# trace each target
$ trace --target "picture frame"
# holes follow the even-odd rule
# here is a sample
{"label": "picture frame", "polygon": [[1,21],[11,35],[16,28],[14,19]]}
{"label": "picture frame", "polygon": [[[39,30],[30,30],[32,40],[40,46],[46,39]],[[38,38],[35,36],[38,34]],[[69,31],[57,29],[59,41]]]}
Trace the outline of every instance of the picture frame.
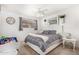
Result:
{"label": "picture frame", "polygon": [[27,19],[28,18],[19,17],[20,21],[19,28],[19,30],[23,30],[23,28],[33,28],[34,30],[38,30],[38,25],[37,20]]}
{"label": "picture frame", "polygon": [[57,24],[57,17],[55,17],[48,20],[49,25]]}

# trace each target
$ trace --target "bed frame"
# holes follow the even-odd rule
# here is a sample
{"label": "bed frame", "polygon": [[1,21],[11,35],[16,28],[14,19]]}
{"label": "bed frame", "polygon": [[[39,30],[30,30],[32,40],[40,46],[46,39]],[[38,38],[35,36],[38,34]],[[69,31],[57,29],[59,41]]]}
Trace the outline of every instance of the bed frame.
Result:
{"label": "bed frame", "polygon": [[61,40],[57,40],[53,42],[52,42],[50,46],[49,45],[49,49],[48,47],[44,53],[38,46],[37,46],[29,42],[25,43],[29,46],[35,51],[39,54],[42,55],[44,55],[48,53],[54,49],[63,42]]}

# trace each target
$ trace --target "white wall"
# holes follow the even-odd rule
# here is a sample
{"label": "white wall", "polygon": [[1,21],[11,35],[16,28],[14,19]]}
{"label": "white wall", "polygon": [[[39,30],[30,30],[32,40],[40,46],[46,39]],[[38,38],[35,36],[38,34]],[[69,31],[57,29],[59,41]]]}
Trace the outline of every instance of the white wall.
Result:
{"label": "white wall", "polygon": [[[51,18],[59,16],[57,15],[61,15],[65,14],[66,16],[65,21],[66,21],[64,25],[64,31],[69,33],[73,33],[71,34],[77,37],[79,35],[78,31],[79,29],[79,25],[78,27],[79,23],[79,5],[75,7],[74,7],[64,10],[58,11],[60,12],[55,13],[45,19],[49,20]],[[49,29],[54,29],[58,30],[60,28],[58,27],[62,25],[55,25],[49,26],[47,22],[47,24],[45,24],[42,22],[42,26],[44,24],[43,29],[45,27],[47,27]]]}
{"label": "white wall", "polygon": [[[13,36],[17,37],[19,41],[23,41],[29,32],[30,33],[35,33],[43,31],[42,30],[42,26],[40,25],[41,21],[40,22],[41,18],[36,18],[32,16],[27,16],[27,14],[26,15],[19,12],[20,11],[24,11],[23,12],[27,13],[28,12],[26,11],[20,10],[22,9],[18,10],[20,9],[16,7],[16,5],[12,5],[10,6],[9,4],[10,7],[7,6],[7,7],[3,5],[2,4],[0,15],[0,34],[2,35],[3,34],[4,35]],[[34,30],[33,28],[24,28],[23,31],[19,31],[19,17],[22,17],[30,19],[38,20],[38,30]],[[10,17],[10,16],[15,18],[16,21],[15,22],[13,25],[8,25],[10,24],[6,23],[6,18],[9,17]],[[22,7],[22,6],[19,5],[19,7]],[[15,10],[15,8],[16,8],[16,9]]]}
{"label": "white wall", "polygon": [[[11,12],[1,11],[0,16],[0,34],[3,35],[1,34],[9,36],[13,36],[17,37],[19,41],[23,41],[29,32],[30,33],[36,33],[37,31],[31,28],[27,28],[29,29],[25,28],[24,27],[23,31],[19,31],[19,14],[17,14],[13,12],[14,13]],[[15,23],[13,25],[9,25],[6,21],[6,18],[11,16],[15,18]]]}
{"label": "white wall", "polygon": [[77,45],[75,46],[79,47],[79,6],[72,8],[66,11],[65,10],[66,18],[66,22],[64,26],[65,33],[66,32],[67,32],[71,33],[74,38],[77,39]]}
{"label": "white wall", "polygon": [[64,26],[64,31],[67,33],[71,33],[74,37],[79,38],[78,34],[79,35],[78,31],[79,33],[78,29],[79,31],[79,25],[78,27],[79,23],[79,6],[75,7],[74,7],[61,12],[56,15],[58,15],[65,14],[66,16],[65,21],[66,19]]}
{"label": "white wall", "polygon": [[[18,19],[19,15],[18,13],[10,12],[6,11],[8,12],[4,11],[3,10],[0,14],[0,34],[5,34],[11,36],[15,36],[19,39],[17,40],[24,40],[27,34],[31,32],[32,33],[39,32],[45,29],[58,29],[56,30],[60,31],[60,25],[57,25],[57,27],[53,25],[54,26],[49,26],[48,23],[44,23],[44,19],[39,18],[41,19],[37,20],[39,21],[38,25],[40,26],[38,27],[39,29],[40,30],[36,31],[32,29],[24,29],[23,31],[19,31],[19,17]],[[45,19],[49,19],[49,18],[64,14],[66,14],[66,19],[65,17],[66,23],[64,25],[64,31],[67,33],[71,33],[73,37],[77,38],[79,41],[79,6],[75,7],[74,7],[64,10],[60,11],[51,15],[52,16],[50,16]],[[9,17],[7,16],[11,16],[15,18],[16,20],[15,24],[11,25],[7,24],[6,21],[6,17]],[[78,44],[78,46],[79,46],[79,45]]]}
{"label": "white wall", "polygon": [[[65,14],[66,16],[65,20],[64,29],[65,33],[71,33],[73,38],[77,39],[77,47],[79,47],[79,5],[75,7],[74,7],[64,10],[58,12],[54,14],[52,14],[52,16],[47,17],[47,19],[53,17],[60,15],[61,15]],[[60,31],[61,26],[60,25],[56,25],[59,27],[55,28],[56,26],[55,27],[53,26],[49,27],[47,23],[46,27],[47,25],[49,29],[52,28],[53,29],[54,28],[58,30],[56,31]]]}

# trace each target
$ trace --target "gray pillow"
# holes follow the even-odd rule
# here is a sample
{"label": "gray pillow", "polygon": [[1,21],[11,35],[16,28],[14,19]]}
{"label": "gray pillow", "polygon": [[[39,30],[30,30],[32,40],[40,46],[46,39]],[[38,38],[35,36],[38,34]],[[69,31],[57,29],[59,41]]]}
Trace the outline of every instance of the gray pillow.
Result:
{"label": "gray pillow", "polygon": [[44,34],[56,34],[56,30],[45,30],[41,33]]}
{"label": "gray pillow", "polygon": [[56,30],[50,30],[49,29],[48,34],[56,34]]}
{"label": "gray pillow", "polygon": [[41,33],[44,34],[49,34],[48,31],[49,30],[45,30]]}

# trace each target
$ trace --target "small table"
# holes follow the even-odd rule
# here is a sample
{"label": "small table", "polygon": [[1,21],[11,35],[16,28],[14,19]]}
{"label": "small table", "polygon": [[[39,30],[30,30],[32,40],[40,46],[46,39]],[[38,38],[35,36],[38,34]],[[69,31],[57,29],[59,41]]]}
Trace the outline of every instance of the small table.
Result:
{"label": "small table", "polygon": [[71,39],[63,38],[63,49],[65,46],[65,42],[67,41],[72,43],[73,45],[73,51],[75,51],[76,39],[72,39],[71,37]]}

